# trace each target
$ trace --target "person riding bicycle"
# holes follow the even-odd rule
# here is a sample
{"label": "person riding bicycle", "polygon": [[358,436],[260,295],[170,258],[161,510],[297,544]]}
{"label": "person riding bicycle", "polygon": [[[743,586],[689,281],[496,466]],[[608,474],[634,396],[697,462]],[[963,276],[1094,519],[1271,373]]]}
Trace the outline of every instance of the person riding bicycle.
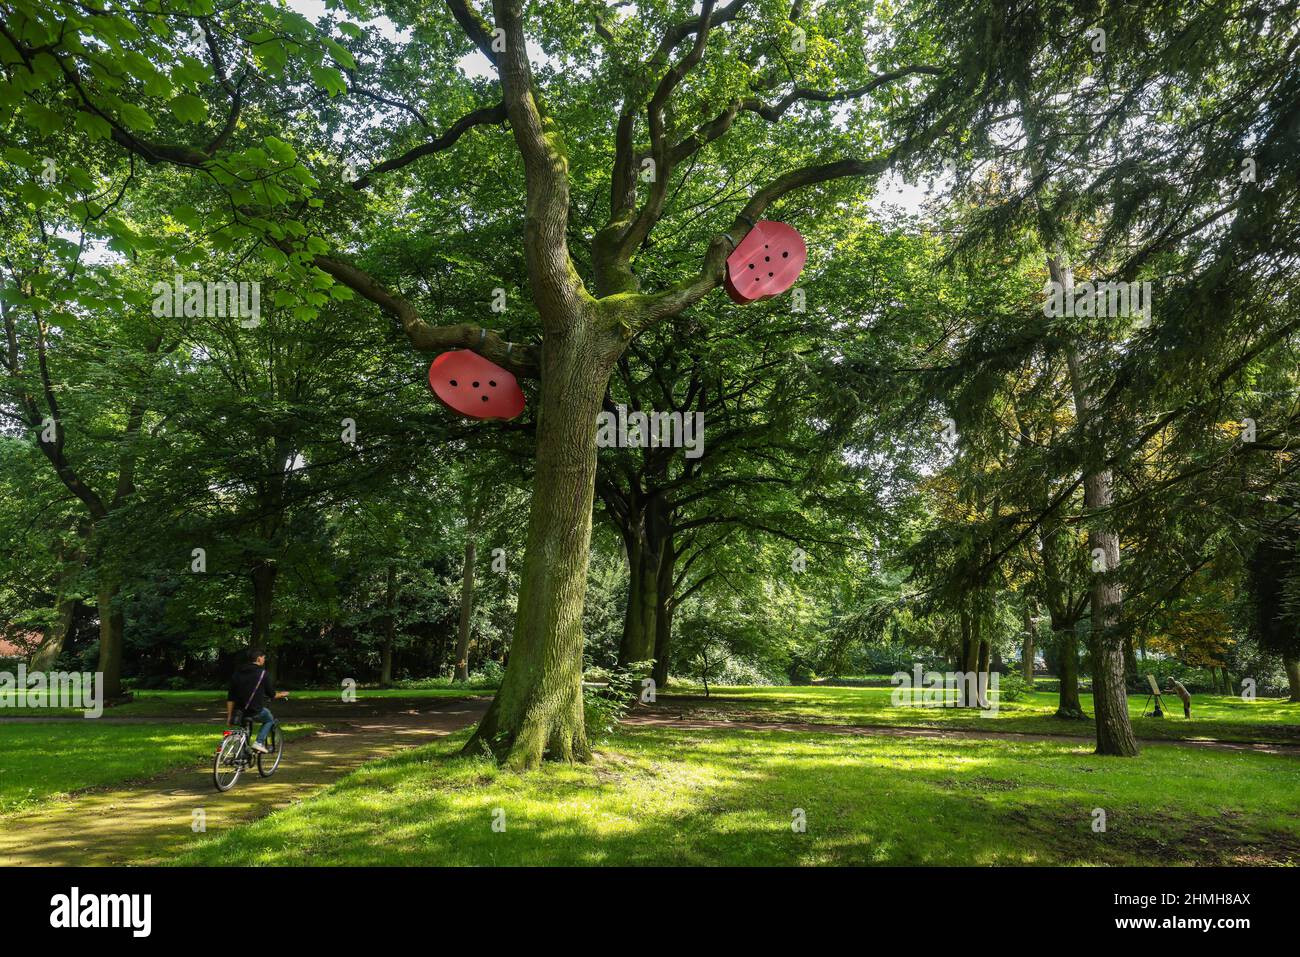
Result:
{"label": "person riding bicycle", "polygon": [[274,699],[288,698],[288,692],[275,692],[265,665],[266,653],[258,648],[249,652],[249,660],[235,672],[231,680],[226,703],[226,725],[233,725],[234,712],[237,708],[245,715],[262,723],[252,747],[255,752],[265,753],[269,751],[265,743],[274,723],[274,715],[265,705],[268,695]]}

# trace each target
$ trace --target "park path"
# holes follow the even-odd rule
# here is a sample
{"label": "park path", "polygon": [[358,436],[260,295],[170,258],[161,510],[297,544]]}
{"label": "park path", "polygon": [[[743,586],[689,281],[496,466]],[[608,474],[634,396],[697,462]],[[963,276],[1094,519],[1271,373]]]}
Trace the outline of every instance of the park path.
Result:
{"label": "park path", "polygon": [[435,709],[360,718],[305,737],[288,740],[280,769],[271,779],[261,779],[254,770],[245,773],[231,791],[221,794],[213,787],[210,761],[204,767],[168,772],[141,784],[86,792],[36,812],[0,819],[0,866],[29,865],[101,865],[162,863],[202,836],[191,829],[195,810],[204,810],[207,835],[268,815],[319,790],[363,763],[428,742],[479,721],[489,702],[485,699],[439,701]]}
{"label": "park path", "polygon": [[[938,728],[886,725],[848,725],[800,722],[688,718],[680,713],[655,714],[639,709],[623,718],[623,724],[695,730],[718,729],[826,733],[857,736],[912,737],[936,739],[967,739],[1074,743],[1095,745],[1095,738],[1087,736],[1000,731],[985,731],[961,728]],[[1278,754],[1300,757],[1300,744],[1257,743],[1186,739],[1137,739],[1142,746],[1164,745],[1205,749]]]}

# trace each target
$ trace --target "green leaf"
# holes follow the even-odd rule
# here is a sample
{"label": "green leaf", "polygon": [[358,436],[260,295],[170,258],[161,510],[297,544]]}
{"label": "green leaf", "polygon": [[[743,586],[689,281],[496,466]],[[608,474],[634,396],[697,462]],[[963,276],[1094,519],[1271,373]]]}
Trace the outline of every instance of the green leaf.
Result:
{"label": "green leaf", "polygon": [[273,136],[263,137],[263,143],[266,147],[268,152],[274,159],[283,164],[292,164],[296,159],[296,152],[288,144]]}
{"label": "green leaf", "polygon": [[0,154],[5,161],[14,165],[30,169],[37,165],[37,158],[30,153],[20,148],[11,146],[4,148]]}
{"label": "green leaf", "polygon": [[357,64],[352,54],[344,47],[336,41],[330,38],[325,38],[324,43],[334,60],[342,66],[349,69],[357,69]]}
{"label": "green leaf", "polygon": [[119,112],[122,119],[126,124],[134,129],[145,131],[153,130],[155,123],[153,117],[146,111],[133,103],[121,102],[119,106]]}
{"label": "green leaf", "polygon": [[278,40],[273,40],[257,44],[254,50],[254,56],[265,71],[273,77],[277,77],[283,70],[287,62],[288,52],[284,44]]}
{"label": "green leaf", "polygon": [[26,121],[40,132],[47,135],[51,135],[62,130],[64,124],[59,114],[38,103],[29,102],[24,105],[22,112]]}
{"label": "green leaf", "polygon": [[284,267],[288,265],[288,258],[281,250],[273,246],[264,245],[260,248],[259,253],[262,259],[275,266]]}
{"label": "green leaf", "polygon": [[200,123],[208,116],[208,104],[199,97],[189,94],[181,94],[172,99],[169,104],[170,111],[179,121],[187,123]]}
{"label": "green leaf", "polygon": [[312,77],[314,82],[328,92],[331,97],[343,94],[346,90],[346,84],[342,73],[338,70],[330,67],[320,66],[312,69]]}
{"label": "green leaf", "polygon": [[111,138],[112,128],[110,123],[100,116],[86,112],[78,112],[74,118],[74,126],[87,134],[92,141]]}

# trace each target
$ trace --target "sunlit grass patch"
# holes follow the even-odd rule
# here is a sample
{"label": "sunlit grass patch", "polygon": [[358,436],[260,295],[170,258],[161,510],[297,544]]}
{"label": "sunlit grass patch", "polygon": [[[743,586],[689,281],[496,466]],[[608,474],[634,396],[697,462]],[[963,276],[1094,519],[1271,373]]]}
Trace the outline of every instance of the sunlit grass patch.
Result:
{"label": "sunlit grass patch", "polygon": [[[486,760],[457,756],[464,733],[361,769],[304,803],[200,843],[180,860],[180,864],[483,865],[1133,864],[1224,863],[1242,860],[1300,861],[1300,823],[1293,798],[1300,783],[1300,761],[1281,756],[1152,746],[1135,760],[1097,758],[1087,747],[1063,742],[940,740],[726,730],[694,732],[642,727],[621,731],[588,766],[549,766],[523,775],[498,769]],[[1107,810],[1107,831],[1091,829],[1097,807]],[[801,810],[807,830],[793,828]]]}
{"label": "sunlit grass patch", "polygon": [[[171,769],[210,763],[221,738],[221,727],[194,725],[136,724],[111,725],[88,719],[84,722],[0,724],[0,816],[35,809],[75,791],[147,778]],[[286,724],[286,734],[291,737],[312,731],[313,726]]]}

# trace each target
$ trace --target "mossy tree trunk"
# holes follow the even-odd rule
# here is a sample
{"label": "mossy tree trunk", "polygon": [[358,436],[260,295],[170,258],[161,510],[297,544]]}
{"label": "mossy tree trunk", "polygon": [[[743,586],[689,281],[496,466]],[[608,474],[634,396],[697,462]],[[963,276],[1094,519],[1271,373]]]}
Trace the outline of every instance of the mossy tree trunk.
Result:
{"label": "mossy tree trunk", "polygon": [[97,604],[100,623],[100,637],[97,670],[102,676],[104,699],[116,698],[122,695],[121,667],[124,632],[124,616],[119,599],[121,587],[114,581],[101,581],[97,596]]}
{"label": "mossy tree trunk", "polygon": [[583,655],[582,614],[587,581],[596,459],[595,424],[614,357],[609,342],[578,328],[568,335],[549,338],[543,356],[535,474],[517,612],[510,655],[502,685],[466,749],[467,753],[490,752],[504,763],[519,770],[533,768],[544,758],[571,761],[590,757],[584,728],[581,686]]}

